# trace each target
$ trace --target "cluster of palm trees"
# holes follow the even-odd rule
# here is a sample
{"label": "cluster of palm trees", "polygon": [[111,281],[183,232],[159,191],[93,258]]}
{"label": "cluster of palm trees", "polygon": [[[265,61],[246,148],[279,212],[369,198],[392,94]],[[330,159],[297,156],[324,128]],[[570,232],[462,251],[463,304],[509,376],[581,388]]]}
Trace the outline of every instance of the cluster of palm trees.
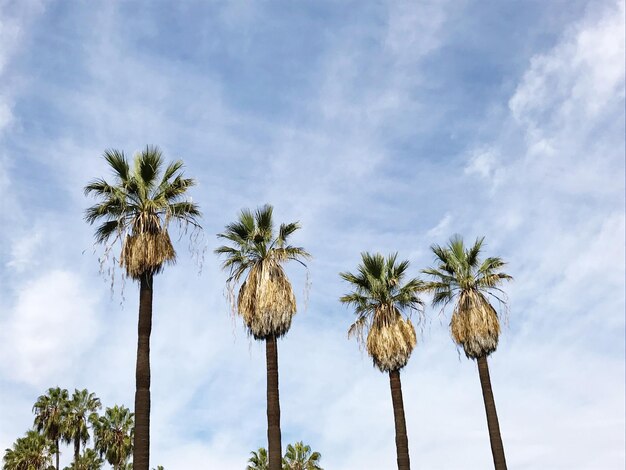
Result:
{"label": "cluster of palm trees", "polygon": [[[426,282],[415,277],[407,280],[409,261],[399,261],[396,255],[364,254],[355,274],[346,271],[340,275],[353,289],[339,300],[355,309],[356,320],[349,330],[366,348],[376,367],[389,374],[396,429],[397,464],[400,470],[410,469],[408,443],[399,371],[407,364],[416,342],[415,329],[409,317],[412,312],[424,312],[420,293],[433,293],[433,305],[453,306],[450,325],[452,338],[468,357],[477,361],[484,399],[495,469],[507,469],[489,377],[487,356],[496,350],[500,331],[499,317],[490,300],[504,301],[499,285],[511,277],[501,271],[505,263],[499,258],[480,259],[483,238],[467,248],[460,237],[453,237],[446,246],[432,245],[436,266],[421,271],[430,278]],[[98,178],[85,187],[85,193],[95,195],[100,201],[87,210],[85,217],[90,224],[98,223],[95,241],[104,244],[106,254],[117,241],[121,242],[120,265],[129,277],[140,283],[133,459],[135,470],[148,470],[150,433],[150,368],[149,343],[151,330],[154,278],[166,265],[175,262],[176,254],[167,230],[171,222],[177,222],[182,229],[199,228],[200,211],[197,205],[187,198],[186,191],[196,183],[182,174],[182,161],[176,161],[164,167],[162,152],[156,147],[147,147],[135,156],[132,168],[122,151],[108,150],[103,155],[113,172],[114,183]],[[265,205],[253,211],[246,209],[217,236],[226,243],[214,251],[223,259],[222,266],[228,273],[227,283],[234,312],[241,316],[249,334],[266,345],[268,470],[282,470],[283,462],[281,439],[278,367],[278,340],[289,331],[296,308],[296,300],[289,280],[283,267],[286,262],[295,261],[303,265],[311,255],[303,248],[289,244],[289,238],[301,226],[296,222],[274,226],[272,205]]]}
{"label": "cluster of palm trees", "polygon": [[[33,407],[34,418],[34,429],[27,431],[26,435],[16,441],[11,449],[6,449],[3,461],[3,470],[59,470],[60,443],[73,444],[73,462],[63,470],[100,470],[105,460],[116,470],[131,470],[133,465],[129,461],[132,452],[134,428],[133,413],[127,408],[115,405],[111,408],[106,408],[104,414],[97,413],[102,407],[100,399],[86,389],[76,390],[70,399],[68,390],[57,387],[48,389],[47,393],[40,396]],[[93,448],[86,447],[91,437],[90,428],[93,434]]]}
{"label": "cluster of palm trees", "polygon": [[[313,452],[310,446],[305,444],[301,441],[294,444],[289,444],[286,449],[285,454],[282,460],[282,470],[323,470],[320,465],[321,455],[319,452]],[[246,470],[269,470],[268,452],[263,446],[256,451],[252,451],[248,463]]]}

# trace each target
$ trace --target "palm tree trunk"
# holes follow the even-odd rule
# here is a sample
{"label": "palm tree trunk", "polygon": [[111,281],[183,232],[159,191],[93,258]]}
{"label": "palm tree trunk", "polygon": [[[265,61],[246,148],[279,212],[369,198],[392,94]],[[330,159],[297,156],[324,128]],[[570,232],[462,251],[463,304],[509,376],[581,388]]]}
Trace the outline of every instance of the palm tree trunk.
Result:
{"label": "palm tree trunk", "polygon": [[396,441],[397,457],[398,470],[410,470],[410,462],[408,446],[408,440],[402,394],[400,375],[399,370],[389,371],[391,393],[394,413]]}
{"label": "palm tree trunk", "polygon": [[486,413],[491,447],[495,470],[506,470],[507,468],[503,446],[492,388],[487,360],[487,356],[482,356],[477,359],[478,368]]}
{"label": "palm tree trunk", "polygon": [[56,438],[55,441],[55,445],[56,463],[56,470],[58,470],[60,469],[60,465],[59,458],[60,460],[59,447],[59,438]]}
{"label": "palm tree trunk", "polygon": [[80,440],[78,436],[74,438],[74,461],[76,464],[79,458],[80,450]]}
{"label": "palm tree trunk", "polygon": [[153,274],[143,274],[140,280],[140,295],[138,329],[138,340],[136,370],[135,418],[135,429],[133,453],[133,470],[149,470],[150,427],[150,338],[152,324]]}
{"label": "palm tree trunk", "polygon": [[268,442],[269,470],[281,470],[282,466],[282,451],[281,440],[280,417],[279,387],[278,374],[278,363],[277,338],[273,335],[266,339],[267,384],[267,409],[268,431]]}

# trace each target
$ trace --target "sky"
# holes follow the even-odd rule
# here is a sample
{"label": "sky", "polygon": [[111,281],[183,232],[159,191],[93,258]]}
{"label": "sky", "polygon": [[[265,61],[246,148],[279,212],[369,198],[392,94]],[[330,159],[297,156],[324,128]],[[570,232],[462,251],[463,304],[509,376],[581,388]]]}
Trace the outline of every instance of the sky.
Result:
{"label": "sky", "polygon": [[[429,247],[459,233],[468,241],[485,236],[484,255],[502,257],[515,281],[506,285],[509,307],[497,352],[488,358],[508,466],[517,469],[623,469],[625,465],[625,8],[624,0],[537,0],[343,1],[80,1],[0,0],[0,449],[6,449],[33,424],[32,404],[50,387],[90,389],[108,406],[133,403],[138,288],[133,282],[100,274],[92,228],[83,221],[84,210],[94,202],[83,195],[83,187],[94,177],[111,177],[102,156],[105,148],[123,150],[129,157],[149,143],[161,146],[167,160],[184,159],[186,174],[198,181],[190,193],[203,212],[203,235],[193,247],[174,231],[179,261],[156,278],[152,340],[152,419],[151,464],[171,469],[243,469],[251,451],[266,445],[264,346],[248,337],[240,319],[231,316],[224,289],[226,277],[212,251],[220,244],[215,236],[244,209],[272,203],[277,222],[299,221],[302,227],[292,238],[313,255],[307,270],[298,265],[287,267],[300,306],[289,333],[278,344],[283,445],[302,440],[321,453],[325,470],[395,469],[394,425],[388,379],[346,333],[355,315],[337,300],[349,290],[337,273],[356,269],[362,251],[393,253],[410,261],[412,277],[435,262]],[[414,468],[447,470],[489,468],[492,462],[477,366],[456,349],[448,333],[449,313],[428,306],[419,328],[418,344],[401,375],[411,458]],[[72,449],[63,447],[62,462],[70,462]]]}

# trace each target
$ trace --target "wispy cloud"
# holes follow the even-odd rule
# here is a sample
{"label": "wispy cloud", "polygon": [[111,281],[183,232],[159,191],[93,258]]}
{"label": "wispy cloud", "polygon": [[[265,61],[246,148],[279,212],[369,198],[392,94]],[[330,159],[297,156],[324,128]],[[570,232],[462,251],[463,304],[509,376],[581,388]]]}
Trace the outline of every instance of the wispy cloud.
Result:
{"label": "wispy cloud", "polygon": [[[486,253],[504,256],[516,282],[509,284],[510,321],[490,365],[508,460],[514,468],[624,468],[624,415],[624,1],[577,2],[571,15],[554,15],[550,4],[500,4],[494,9],[472,1],[295,6],[290,3],[109,3],[101,5],[16,3],[2,9],[0,72],[11,86],[0,91],[0,110],[9,109],[0,138],[0,186],[3,250],[0,265],[0,389],[7,405],[0,408],[0,449],[5,448],[32,423],[31,404],[47,386],[89,387],[107,403],[132,404],[137,300],[135,285],[127,280],[122,307],[118,284],[112,300],[92,251],[92,234],[81,218],[87,203],[80,190],[90,178],[109,175],[100,155],[108,146],[133,152],[149,142],[161,145],[169,158],[184,158],[188,173],[199,181],[191,196],[202,205],[208,251],[200,277],[182,242],[179,263],[156,279],[153,343],[153,463],[170,468],[242,468],[250,451],[265,444],[264,356],[262,346],[247,338],[239,321],[232,322],[223,293],[224,277],[210,251],[217,243],[212,237],[243,208],[273,202],[278,220],[300,220],[303,226],[293,239],[311,251],[311,295],[307,311],[301,308],[279,350],[284,443],[303,439],[322,453],[325,469],[387,469],[395,460],[392,413],[387,380],[345,335],[353,315],[335,300],[346,290],[336,273],[354,268],[362,250],[393,252],[411,260],[415,275],[432,261],[427,247],[457,232],[469,239],[486,234]],[[431,310],[419,344],[402,376],[412,459],[418,467],[437,469],[487,467],[491,461],[479,385],[474,365],[459,358],[447,333],[447,319]],[[302,269],[288,268],[298,294],[306,280]],[[500,10],[508,27],[493,20]]]}

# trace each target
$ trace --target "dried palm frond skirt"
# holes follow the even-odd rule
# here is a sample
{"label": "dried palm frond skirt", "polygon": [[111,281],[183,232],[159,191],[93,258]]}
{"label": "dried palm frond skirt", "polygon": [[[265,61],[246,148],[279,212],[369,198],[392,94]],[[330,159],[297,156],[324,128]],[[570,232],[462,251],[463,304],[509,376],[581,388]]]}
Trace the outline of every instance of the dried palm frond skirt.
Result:
{"label": "dried palm frond skirt", "polygon": [[140,233],[127,235],[123,244],[120,265],[126,268],[126,272],[131,278],[138,279],[144,274],[156,274],[161,271],[165,263],[174,263],[176,254],[168,233],[165,229],[154,233]]}
{"label": "dried palm frond skirt", "polygon": [[237,310],[242,317],[250,333],[256,339],[264,339],[272,335],[279,337],[283,335],[289,330],[293,316],[296,312],[296,300],[290,283],[283,269],[278,262],[271,260],[266,260],[253,266],[246,280],[240,288],[238,297]]}
{"label": "dried palm frond skirt", "polygon": [[370,329],[367,337],[366,346],[368,353],[372,358],[375,366],[384,372],[400,369],[406,365],[413,350],[416,344],[416,335],[414,327],[409,319],[405,320],[400,317],[395,322],[379,323],[374,323]]}
{"label": "dried palm frond skirt", "polygon": [[450,326],[452,339],[459,345],[463,347],[465,353],[468,358],[476,359],[482,356],[491,354],[497,348],[500,331],[500,325],[497,313],[493,307],[482,294],[474,291],[462,294],[451,318]]}

